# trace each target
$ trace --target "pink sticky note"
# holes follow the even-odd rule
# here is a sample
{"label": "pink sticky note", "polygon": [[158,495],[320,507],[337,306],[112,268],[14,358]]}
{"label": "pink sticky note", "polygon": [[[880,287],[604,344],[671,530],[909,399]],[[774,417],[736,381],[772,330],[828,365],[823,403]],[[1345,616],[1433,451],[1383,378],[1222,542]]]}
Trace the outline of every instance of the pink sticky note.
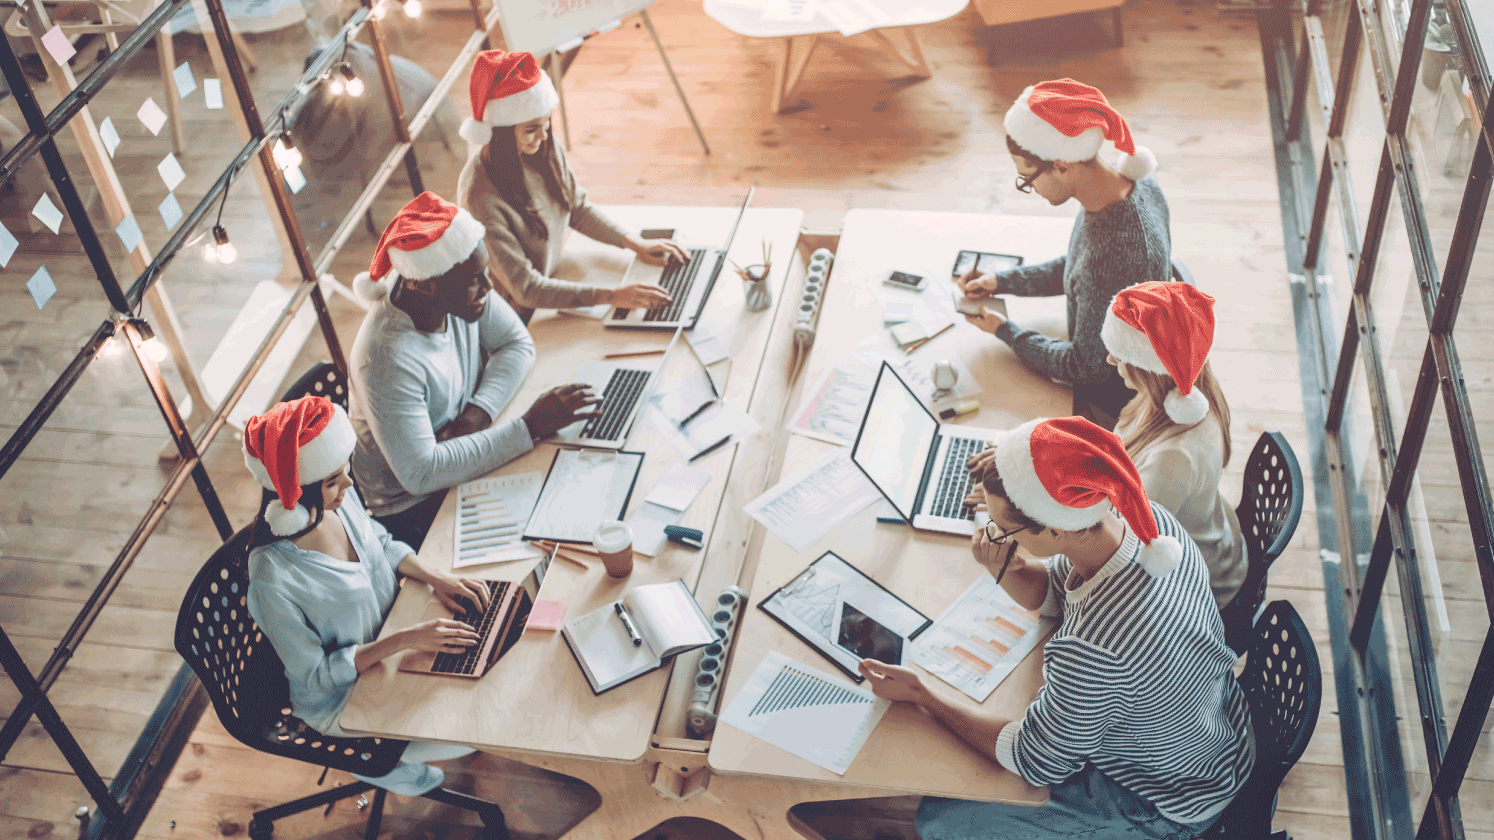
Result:
{"label": "pink sticky note", "polygon": [[565,612],[565,606],[562,602],[543,600],[536,600],[533,606],[525,630],[536,630],[555,631],[560,628]]}
{"label": "pink sticky note", "polygon": [[55,25],[52,29],[42,36],[41,41],[49,53],[59,65],[66,65],[71,58],[76,55],[76,51],[59,25]]}

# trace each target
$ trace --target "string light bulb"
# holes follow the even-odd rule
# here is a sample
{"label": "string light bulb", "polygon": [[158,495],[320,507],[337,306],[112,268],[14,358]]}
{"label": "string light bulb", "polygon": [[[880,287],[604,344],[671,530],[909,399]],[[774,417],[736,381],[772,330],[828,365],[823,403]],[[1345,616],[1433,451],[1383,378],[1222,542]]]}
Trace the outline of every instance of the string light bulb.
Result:
{"label": "string light bulb", "polygon": [[288,130],[281,132],[280,136],[272,150],[272,155],[278,167],[283,171],[300,165],[303,159],[301,152],[296,148],[293,140]]}
{"label": "string light bulb", "polygon": [[96,359],[107,360],[111,360],[119,357],[123,350],[121,343],[116,336],[111,336],[104,340],[96,354]]}
{"label": "string light bulb", "polygon": [[373,5],[370,16],[373,20],[378,21],[383,20],[387,11],[385,2],[377,2]]}
{"label": "string light bulb", "polygon": [[340,95],[344,92],[353,97],[358,97],[362,95],[365,89],[363,81],[356,75],[351,65],[346,61],[341,61],[337,67],[335,73],[330,76],[329,89],[334,95]]}
{"label": "string light bulb", "polygon": [[413,19],[419,17],[422,12],[423,8],[421,0],[405,0],[404,5],[404,12],[406,16]]}
{"label": "string light bulb", "polygon": [[222,264],[233,264],[237,258],[237,249],[230,241],[227,230],[219,223],[212,228],[212,242],[205,245],[203,255],[205,260]]}
{"label": "string light bulb", "polygon": [[132,318],[129,323],[136,329],[141,341],[141,351],[149,360],[155,363],[164,362],[170,355],[169,349],[154,333],[148,322],[141,318]]}

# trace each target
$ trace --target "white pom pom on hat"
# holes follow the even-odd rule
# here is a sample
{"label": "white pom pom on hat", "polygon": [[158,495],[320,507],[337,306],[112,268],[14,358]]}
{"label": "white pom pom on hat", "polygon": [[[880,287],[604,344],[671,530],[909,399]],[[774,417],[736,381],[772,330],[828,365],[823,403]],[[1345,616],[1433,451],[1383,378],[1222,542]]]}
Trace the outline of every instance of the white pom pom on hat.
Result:
{"label": "white pom pom on hat", "polygon": [[1190,426],[1200,422],[1208,415],[1210,405],[1206,397],[1195,387],[1185,394],[1178,389],[1170,390],[1164,398],[1164,411],[1174,423]]}
{"label": "white pom pom on hat", "polygon": [[1159,536],[1149,544],[1143,546],[1136,561],[1148,574],[1155,578],[1165,576],[1178,566],[1183,556],[1183,548],[1178,540],[1169,536]]}

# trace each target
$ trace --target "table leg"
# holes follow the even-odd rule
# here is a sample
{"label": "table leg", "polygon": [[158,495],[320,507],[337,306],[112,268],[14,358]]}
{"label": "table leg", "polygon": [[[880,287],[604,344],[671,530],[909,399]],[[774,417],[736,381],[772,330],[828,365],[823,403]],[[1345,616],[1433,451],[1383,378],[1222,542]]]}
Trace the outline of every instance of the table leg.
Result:
{"label": "table leg", "polygon": [[796,59],[790,61],[791,56],[786,46],[782,79],[783,83],[774,112],[778,114],[785,106],[794,103],[796,92],[809,61],[820,40],[820,35],[800,36],[808,39],[808,46],[803,48]]}
{"label": "table leg", "polygon": [[932,75],[912,27],[900,27],[903,31],[907,42],[910,55],[904,55],[903,51],[889,38],[884,30],[878,29],[869,30],[869,34],[882,45],[883,49],[897,60],[914,71],[914,75],[920,78],[927,78]]}

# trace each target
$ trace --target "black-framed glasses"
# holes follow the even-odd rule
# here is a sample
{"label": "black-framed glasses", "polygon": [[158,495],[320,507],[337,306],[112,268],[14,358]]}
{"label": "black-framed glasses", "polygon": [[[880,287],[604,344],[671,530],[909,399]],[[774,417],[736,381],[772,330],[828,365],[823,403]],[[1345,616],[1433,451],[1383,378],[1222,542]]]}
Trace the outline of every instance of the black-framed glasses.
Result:
{"label": "black-framed glasses", "polygon": [[1029,526],[1023,526],[1006,532],[1002,532],[996,527],[996,523],[992,520],[988,519],[984,527],[986,536],[991,543],[998,545],[1005,544],[1010,538],[1023,531],[1028,530]]}
{"label": "black-framed glasses", "polygon": [[1029,175],[1024,176],[1019,174],[1015,180],[1015,187],[1020,193],[1029,194],[1033,192],[1033,183],[1051,168],[1051,164],[1045,163],[1034,172]]}

